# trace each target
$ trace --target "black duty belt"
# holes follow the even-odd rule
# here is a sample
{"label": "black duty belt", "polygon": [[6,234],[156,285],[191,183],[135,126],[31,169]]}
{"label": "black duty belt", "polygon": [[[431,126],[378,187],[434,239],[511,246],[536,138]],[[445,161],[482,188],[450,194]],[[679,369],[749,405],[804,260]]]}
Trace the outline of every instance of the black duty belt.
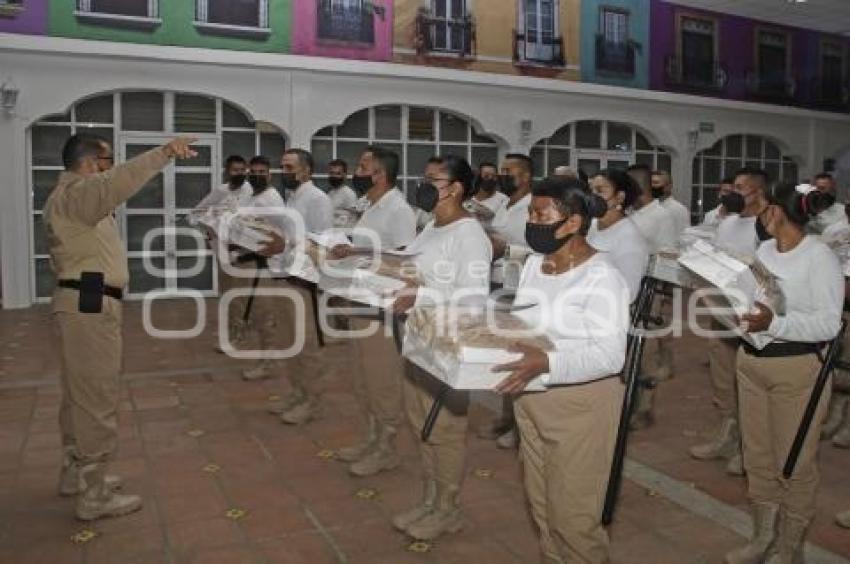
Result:
{"label": "black duty belt", "polygon": [[813,354],[820,356],[821,351],[826,344],[825,342],[807,343],[809,342],[786,342],[770,343],[760,350],[756,348],[747,341],[741,341],[745,351],[749,355],[761,358],[768,358],[798,356]]}
{"label": "black duty belt", "polygon": [[[123,300],[123,290],[120,288],[109,286],[103,286],[103,295],[119,300]],[[57,286],[59,287],[77,290],[79,291],[81,285],[79,280],[64,279],[57,282]]]}
{"label": "black duty belt", "polygon": [[237,257],[234,262],[237,264],[243,264],[251,262],[255,262],[258,268],[263,269],[268,268],[268,262],[267,257],[257,254],[258,253],[248,252],[250,253],[243,254]]}

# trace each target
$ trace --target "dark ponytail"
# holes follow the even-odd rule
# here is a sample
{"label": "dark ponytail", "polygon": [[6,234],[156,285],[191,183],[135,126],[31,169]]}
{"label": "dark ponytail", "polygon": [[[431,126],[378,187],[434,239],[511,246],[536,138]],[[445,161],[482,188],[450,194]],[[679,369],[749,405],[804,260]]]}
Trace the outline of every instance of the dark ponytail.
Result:
{"label": "dark ponytail", "polygon": [[640,186],[636,182],[627,172],[615,169],[605,169],[596,174],[594,177],[601,177],[607,180],[614,188],[615,194],[620,193],[624,193],[624,198],[622,206],[624,211],[630,208],[641,194]]}
{"label": "dark ponytail", "polygon": [[586,190],[585,185],[581,180],[559,177],[547,177],[535,185],[532,192],[534,196],[551,197],[566,216],[577,214],[583,218],[579,234],[586,235],[591,223],[592,219],[601,217],[607,212],[607,204],[600,196],[590,193]]}
{"label": "dark ponytail", "polygon": [[801,227],[805,226],[811,219],[830,207],[835,203],[835,198],[831,195],[817,190],[813,190],[805,194],[799,192],[793,183],[780,183],[775,185],[771,193],[768,197],[769,202],[780,207],[789,221]]}
{"label": "dark ponytail", "polygon": [[463,192],[462,201],[466,201],[476,193],[479,184],[475,180],[475,174],[466,159],[455,155],[447,155],[442,158],[442,165],[446,170],[451,181],[460,183],[463,187]]}

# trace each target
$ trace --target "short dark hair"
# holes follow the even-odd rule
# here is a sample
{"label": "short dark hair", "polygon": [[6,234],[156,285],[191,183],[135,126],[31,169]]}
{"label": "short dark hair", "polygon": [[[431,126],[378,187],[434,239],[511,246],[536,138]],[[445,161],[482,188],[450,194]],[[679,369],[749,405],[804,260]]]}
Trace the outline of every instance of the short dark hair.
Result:
{"label": "short dark hair", "polygon": [[520,153],[510,153],[505,156],[505,160],[517,160],[521,162],[525,171],[529,173],[530,176],[534,177],[535,169],[533,160],[527,155]]}
{"label": "short dark hair", "polygon": [[72,135],[65,143],[62,152],[62,159],[65,170],[73,170],[79,163],[83,159],[89,157],[97,157],[100,153],[104,145],[109,146],[109,142],[102,137],[95,135],[84,133]]}
{"label": "short dark hair", "polygon": [[647,164],[635,164],[627,167],[627,172],[635,181],[642,191],[648,190],[651,186],[651,182],[652,170]]}
{"label": "short dark hair", "polygon": [[229,168],[232,164],[237,163],[246,164],[246,160],[242,156],[238,155],[229,155],[225,161],[225,168]]}
{"label": "short dark hair", "polygon": [[440,165],[444,164],[444,158],[440,156],[432,156],[427,160],[426,165],[435,164]]}
{"label": "short dark hair", "polygon": [[341,167],[343,170],[343,172],[347,172],[348,170],[347,162],[341,159],[334,159],[328,163],[328,168],[333,167]]}
{"label": "short dark hair", "polygon": [[498,173],[498,167],[495,163],[487,161],[486,161],[479,163],[478,168],[479,174],[480,174],[483,168],[489,167],[495,169]]}
{"label": "short dark hair", "polygon": [[729,176],[725,177],[721,180],[720,185],[734,185],[735,181],[735,177],[733,176]]}
{"label": "short dark hair", "polygon": [[765,192],[767,192],[770,186],[771,179],[769,174],[765,170],[755,167],[744,167],[737,170],[734,175],[737,180],[737,176],[746,176],[757,179],[762,183],[762,187]]}
{"label": "short dark hair", "polygon": [[394,185],[397,179],[399,168],[399,158],[396,152],[380,147],[375,147],[371,150],[374,159],[385,173],[389,184]]}
{"label": "short dark hair", "polygon": [[813,181],[814,182],[818,180],[829,179],[827,180],[833,181],[834,177],[829,173],[825,172],[821,172],[814,176]]}
{"label": "short dark hair", "polygon": [[269,159],[262,155],[258,155],[251,158],[249,164],[251,166],[257,164],[266,166],[267,168],[271,168],[271,164]]}
{"label": "short dark hair", "polygon": [[586,235],[593,219],[601,217],[607,212],[607,204],[600,196],[587,192],[583,183],[578,179],[554,176],[545,178],[535,185],[532,189],[532,196],[549,197],[555,200],[557,207],[568,217],[578,213],[582,218],[582,225],[579,232],[582,235]]}
{"label": "short dark hair", "polygon": [[639,196],[641,191],[635,180],[627,173],[621,170],[615,169],[605,169],[597,173],[594,177],[600,177],[604,178],[611,184],[614,189],[615,193],[624,193],[623,209],[627,209],[632,206]]}
{"label": "short dark hair", "polygon": [[292,154],[297,156],[300,164],[307,167],[310,171],[311,175],[314,170],[314,160],[312,154],[308,151],[298,148],[292,148],[284,151],[283,155]]}

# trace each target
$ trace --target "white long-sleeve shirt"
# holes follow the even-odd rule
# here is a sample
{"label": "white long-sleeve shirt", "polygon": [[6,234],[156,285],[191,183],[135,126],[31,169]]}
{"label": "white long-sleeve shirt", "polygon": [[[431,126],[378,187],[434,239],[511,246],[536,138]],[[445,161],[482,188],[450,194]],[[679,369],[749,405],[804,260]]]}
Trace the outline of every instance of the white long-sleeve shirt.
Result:
{"label": "white long-sleeve shirt", "polygon": [[631,219],[648,244],[650,253],[656,253],[660,250],[675,248],[678,240],[675,222],[671,214],[654,199],[652,202],[629,214],[629,219]]}
{"label": "white long-sleeve shirt", "polygon": [[529,193],[509,207],[507,204],[498,209],[491,224],[491,229],[498,235],[511,245],[527,246],[525,239],[525,231],[529,216],[528,208],[531,202],[532,195]]}
{"label": "white long-sleeve shirt", "polygon": [[786,315],[775,315],[768,329],[763,334],[781,341],[804,342],[821,342],[833,339],[839,331],[844,299],[844,279],[838,258],[826,245],[813,236],[807,236],[793,249],[783,253],[778,252],[775,238],[764,242],[757,251],[757,256],[770,272],[777,276],[779,285],[785,297]]}
{"label": "white long-sleeve shirt", "polygon": [[624,218],[603,230],[599,229],[598,220],[594,219],[586,237],[589,244],[599,251],[605,253],[622,275],[629,289],[630,303],[635,300],[639,291],[642,279],[646,272],[649,256],[649,249],[647,243],[634,224],[628,218]]}
{"label": "white long-sleeve shirt", "polygon": [[720,215],[722,209],[722,205],[718,205],[718,206],[711,210],[706,213],[702,222],[701,225],[709,227],[714,227],[718,226],[720,222],[725,218]]}
{"label": "white long-sleeve shirt", "polygon": [[742,217],[738,214],[729,214],[718,224],[713,243],[719,248],[732,251],[737,254],[749,257],[754,257],[760,242],[755,228],[756,220],[756,216],[748,217]]}
{"label": "white long-sleeve shirt", "polygon": [[822,233],[830,226],[836,223],[846,221],[847,217],[845,211],[845,205],[837,202],[813,218],[809,223],[808,227],[817,233]]}
{"label": "white long-sleeve shirt", "polygon": [[341,209],[353,209],[355,206],[358,198],[353,189],[347,185],[343,185],[337,188],[331,188],[327,193],[327,194],[331,201],[334,210]]}
{"label": "white long-sleeve shirt", "polygon": [[333,207],[329,197],[310,180],[300,185],[296,190],[292,191],[286,204],[300,214],[304,222],[306,231],[312,233],[321,233],[333,227]]}
{"label": "white long-sleeve shirt", "polygon": [[682,231],[691,225],[690,216],[690,212],[687,207],[671,196],[670,196],[660,202],[662,207],[670,213],[674,221],[677,237],[681,235]]}
{"label": "white long-sleeve shirt", "polygon": [[476,198],[476,202],[491,210],[494,214],[507,205],[509,201],[509,197],[502,192],[497,191],[486,199],[480,200]]}
{"label": "white long-sleeve shirt", "polygon": [[356,224],[352,239],[355,246],[372,246],[373,240],[358,231],[362,229],[370,229],[377,235],[382,249],[394,249],[408,245],[416,238],[416,215],[402,193],[394,188],[389,190],[376,202],[368,207]]}
{"label": "white long-sleeve shirt", "polygon": [[253,194],[252,186],[246,180],[239,188],[231,189],[229,182],[215,187],[196,205],[195,209],[218,205],[233,205],[237,207],[245,205],[249,202]]}
{"label": "white long-sleeve shirt", "polygon": [[[440,294],[433,299],[445,301],[452,300],[456,290],[468,291],[481,296],[489,295],[489,284],[490,264],[492,260],[492,248],[489,239],[478,221],[471,218],[463,218],[444,226],[437,227],[434,222],[429,223],[425,228],[406,249],[415,254],[412,260],[416,267],[420,286]],[[426,297],[432,292],[424,292],[420,290],[417,303],[421,301],[434,302]]]}
{"label": "white long-sleeve shirt", "polygon": [[542,383],[547,386],[574,384],[596,380],[618,373],[624,366],[629,318],[629,292],[625,281],[617,269],[604,254],[598,253],[579,266],[564,273],[549,275],[542,272],[543,256],[535,253],[526,262],[517,292],[516,304],[536,303],[536,306],[514,313],[533,328],[543,331],[553,342],[555,350],[548,353],[549,373],[541,377]]}

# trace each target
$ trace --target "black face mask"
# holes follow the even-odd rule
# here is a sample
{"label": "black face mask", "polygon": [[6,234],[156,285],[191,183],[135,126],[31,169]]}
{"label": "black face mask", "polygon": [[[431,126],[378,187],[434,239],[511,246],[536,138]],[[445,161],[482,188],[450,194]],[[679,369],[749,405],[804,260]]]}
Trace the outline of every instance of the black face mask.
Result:
{"label": "black face mask", "polygon": [[244,183],[246,179],[246,174],[239,174],[235,175],[231,175],[229,178],[229,184],[232,189],[237,189],[241,187]]}
{"label": "black face mask", "polygon": [[516,182],[513,176],[509,175],[501,174],[499,176],[500,184],[500,188],[503,193],[509,197],[513,195],[517,190]]}
{"label": "black face mask", "polygon": [[255,194],[264,191],[268,186],[268,178],[264,175],[260,175],[252,174],[248,176],[248,180]]}
{"label": "black face mask", "polygon": [[758,238],[761,242],[769,240],[773,238],[768,232],[761,219],[761,215],[758,215],[755,224],[756,233]]}
{"label": "black face mask", "polygon": [[356,174],[352,176],[352,187],[358,195],[363,196],[373,185],[372,175],[356,175]]}
{"label": "black face mask", "polygon": [[478,191],[488,194],[492,194],[500,187],[500,183],[498,178],[487,178],[485,179],[479,179],[478,184]]}
{"label": "black face mask", "polygon": [[663,188],[653,188],[655,187],[651,188],[651,194],[654,199],[663,199],[665,196],[665,192]]}
{"label": "black face mask", "polygon": [[427,182],[423,182],[418,185],[415,193],[414,204],[425,212],[430,213],[434,210],[439,201],[439,191],[437,187],[432,184]]}
{"label": "black face mask", "polygon": [[331,188],[339,188],[344,182],[344,177],[336,176],[331,176],[329,177],[328,178],[328,184],[329,184]]}
{"label": "black face mask", "polygon": [[731,192],[720,197],[720,202],[726,212],[730,214],[737,214],[742,212],[745,206],[745,201],[743,196],[737,192]]}
{"label": "black face mask", "polygon": [[301,184],[301,182],[297,180],[295,173],[283,173],[281,176],[281,183],[283,188],[287,190],[294,190],[298,188]]}
{"label": "black face mask", "polygon": [[529,246],[534,252],[546,255],[552,254],[560,249],[568,242],[572,235],[559,239],[555,237],[555,232],[568,221],[566,219],[552,224],[544,224],[526,223],[525,238]]}

